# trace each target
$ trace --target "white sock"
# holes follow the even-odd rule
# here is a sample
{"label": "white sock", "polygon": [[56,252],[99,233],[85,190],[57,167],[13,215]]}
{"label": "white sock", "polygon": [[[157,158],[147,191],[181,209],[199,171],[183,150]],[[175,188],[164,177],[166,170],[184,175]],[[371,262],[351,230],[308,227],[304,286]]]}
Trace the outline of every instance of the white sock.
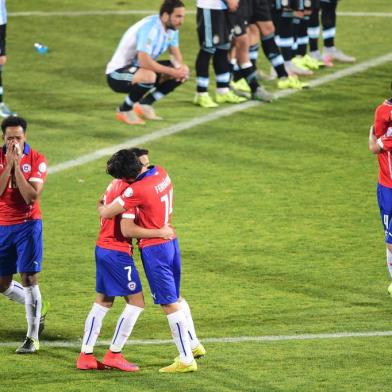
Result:
{"label": "white sock", "polygon": [[247,62],[240,65],[241,70],[242,69],[246,69],[252,67],[253,64],[251,62]]}
{"label": "white sock", "polygon": [[174,342],[180,355],[180,361],[184,363],[189,364],[193,362],[194,358],[191,350],[190,341],[188,333],[186,317],[182,310],[179,310],[166,316],[168,320]]}
{"label": "white sock", "polygon": [[88,354],[92,353],[96,342],[100,332],[103,320],[109,310],[110,309],[95,303],[94,303],[89,314],[88,314],[87,318],[85,322],[85,327],[81,352]]}
{"label": "white sock", "polygon": [[387,247],[386,249],[387,261],[387,265],[389,273],[392,279],[392,253]]}
{"label": "white sock", "polygon": [[23,288],[25,296],[25,306],[27,323],[28,323],[27,337],[31,338],[38,341],[38,334],[41,314],[42,304],[41,295],[38,284],[33,286],[25,287]]}
{"label": "white sock", "polygon": [[9,299],[13,301],[17,302],[21,304],[25,304],[25,293],[22,285],[15,281],[12,281],[8,289],[2,293],[5,296]]}
{"label": "white sock", "polygon": [[127,304],[124,309],[118,320],[114,335],[112,341],[110,348],[111,352],[121,352],[127,340],[131,333],[138,318],[144,309],[130,304]]}
{"label": "white sock", "polygon": [[222,88],[217,88],[216,91],[217,94],[225,94],[229,92],[229,88],[224,87]]}
{"label": "white sock", "polygon": [[196,348],[200,343],[200,342],[197,337],[189,305],[185,299],[182,299],[180,302],[181,307],[185,315],[188,329],[188,335],[190,339],[190,344],[192,349]]}

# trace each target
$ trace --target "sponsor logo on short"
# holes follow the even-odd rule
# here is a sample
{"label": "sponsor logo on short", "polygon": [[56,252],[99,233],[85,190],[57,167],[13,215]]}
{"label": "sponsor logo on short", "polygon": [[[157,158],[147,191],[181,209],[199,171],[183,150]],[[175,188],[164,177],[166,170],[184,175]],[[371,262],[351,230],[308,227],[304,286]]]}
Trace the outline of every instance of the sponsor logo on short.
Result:
{"label": "sponsor logo on short", "polygon": [[128,283],[128,288],[132,291],[134,291],[136,288],[136,283],[131,281],[131,282]]}
{"label": "sponsor logo on short", "polygon": [[28,164],[23,164],[22,169],[24,173],[32,172],[31,171],[31,166]]}
{"label": "sponsor logo on short", "polygon": [[214,35],[213,39],[212,40],[214,44],[218,44],[220,41],[219,36],[218,35]]}

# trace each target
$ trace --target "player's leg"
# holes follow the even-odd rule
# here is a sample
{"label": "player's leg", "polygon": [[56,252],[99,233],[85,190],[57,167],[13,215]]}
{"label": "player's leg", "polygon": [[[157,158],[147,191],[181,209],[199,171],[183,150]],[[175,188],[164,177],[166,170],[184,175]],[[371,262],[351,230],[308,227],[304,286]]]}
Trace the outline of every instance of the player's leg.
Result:
{"label": "player's leg", "polygon": [[[185,315],[186,320],[187,324],[188,333],[190,340],[190,344],[194,358],[198,358],[202,357],[207,353],[204,347],[198,339],[190,307],[188,303],[185,298],[179,297],[178,303],[179,303]],[[176,239],[173,244],[175,252],[173,259],[173,266],[172,268],[174,281],[177,289],[178,294],[180,292],[181,270],[181,254],[179,245]]]}
{"label": "player's leg", "polygon": [[4,102],[3,99],[3,95],[4,91],[3,86],[3,72],[4,64],[5,66],[7,60],[6,55],[6,24],[2,24],[4,25],[0,25],[0,116],[3,117],[7,117],[11,115],[16,115],[16,113],[12,112]]}
{"label": "player's leg", "polygon": [[197,8],[197,30],[200,48],[196,58],[195,66],[196,76],[196,93],[193,102],[196,105],[206,108],[213,108],[218,106],[212,99],[208,92],[209,82],[209,66],[211,58],[215,51],[215,48],[213,43],[212,18],[215,17],[213,10]]}
{"label": "player's leg", "polygon": [[[386,257],[388,272],[392,281],[392,189],[378,184],[377,189],[377,198],[380,211],[381,220],[382,222],[385,234],[386,252]],[[388,291],[392,296],[392,282],[388,287]]]}
{"label": "player's leg", "polygon": [[[176,89],[176,88],[184,83],[184,81],[178,81],[167,75],[162,74],[158,74],[157,79],[155,83],[154,88],[141,99],[138,103],[134,105],[134,111],[140,116],[150,120],[161,120],[162,117],[157,116],[153,107],[152,106],[154,103],[162,99]],[[163,65],[171,67],[174,67],[171,61],[167,60],[159,61],[157,62]]]}
{"label": "player's leg", "polygon": [[347,55],[340,50],[335,47],[335,43],[334,41],[336,33],[336,16],[337,0],[321,0],[321,4],[322,14],[321,18],[323,29],[323,34],[324,48],[323,53],[324,57],[337,61],[351,63],[357,61],[354,57]]}
{"label": "player's leg", "polygon": [[[108,278],[113,281],[110,288],[107,287],[111,294],[118,296],[123,296],[126,302],[126,306],[118,319],[110,347],[103,358],[102,363],[109,367],[129,372],[139,371],[139,367],[136,365],[127,361],[122,354],[122,350],[134,327],[140,315],[144,309],[144,300],[140,278],[132,257],[123,252],[115,252],[111,270],[111,274],[112,278]],[[106,281],[109,281],[107,276]]]}
{"label": "player's leg", "polygon": [[134,104],[140,100],[153,86],[156,80],[156,74],[152,71],[132,66],[130,67],[125,67],[115,71],[107,75],[107,82],[113,91],[121,93],[126,93],[127,95],[123,103],[118,108],[116,115],[117,119],[129,125],[137,125],[144,124],[143,120],[137,116],[133,109]]}
{"label": "player's leg", "polygon": [[185,314],[178,302],[179,296],[179,284],[178,273],[180,273],[180,266],[176,265],[175,269],[177,276],[174,278],[173,265],[176,255],[176,239],[166,243],[147,247],[141,249],[141,255],[145,271],[150,287],[151,293],[155,303],[160,305],[166,315],[172,335],[174,343],[178,351],[179,356],[171,366],[160,369],[160,372],[168,372],[172,373],[193,371],[197,370],[197,365],[193,357],[187,323]]}
{"label": "player's leg", "polygon": [[16,249],[14,243],[14,226],[0,226],[0,293],[9,299],[24,305],[25,301],[25,296],[23,286],[19,283],[13,280],[13,276],[17,271],[17,258]]}
{"label": "player's leg", "polygon": [[15,225],[15,246],[17,257],[17,268],[21,277],[24,294],[24,299],[26,318],[28,326],[25,341],[15,352],[19,354],[33,353],[39,350],[39,338],[42,307],[42,298],[38,282],[38,274],[41,270],[42,256],[42,220],[33,220],[19,225]]}

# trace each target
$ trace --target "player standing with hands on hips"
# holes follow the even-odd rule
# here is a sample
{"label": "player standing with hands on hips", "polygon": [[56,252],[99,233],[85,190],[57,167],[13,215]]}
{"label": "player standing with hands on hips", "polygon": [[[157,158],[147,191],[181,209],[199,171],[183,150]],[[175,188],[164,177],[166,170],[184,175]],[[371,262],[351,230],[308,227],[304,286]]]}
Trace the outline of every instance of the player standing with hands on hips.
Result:
{"label": "player standing with hands on hips", "polygon": [[[43,304],[38,283],[38,274],[41,270],[42,254],[42,224],[41,213],[38,200],[42,192],[44,183],[47,173],[47,161],[43,155],[30,148],[26,141],[26,135],[27,123],[22,117],[10,116],[3,120],[1,127],[4,144],[0,151],[0,293],[9,299],[25,305],[28,328],[24,343],[15,352],[19,354],[33,353],[39,350],[39,334],[43,329],[43,324],[47,309]],[[13,275],[19,271],[23,285],[13,281]]]}

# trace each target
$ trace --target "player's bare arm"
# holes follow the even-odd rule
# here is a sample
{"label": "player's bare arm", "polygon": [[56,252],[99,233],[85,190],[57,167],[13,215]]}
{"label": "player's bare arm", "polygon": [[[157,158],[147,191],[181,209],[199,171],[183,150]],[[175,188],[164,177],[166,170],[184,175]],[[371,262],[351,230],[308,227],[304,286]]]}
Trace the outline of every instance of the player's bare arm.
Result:
{"label": "player's bare arm", "polygon": [[21,155],[17,154],[14,163],[15,170],[14,168],[15,181],[20,193],[25,201],[28,205],[38,200],[42,192],[43,187],[43,183],[37,182],[33,182],[31,183],[26,180],[21,169],[20,164]]}
{"label": "player's bare arm", "polygon": [[170,226],[166,224],[162,228],[158,229],[147,229],[139,226],[135,223],[133,219],[122,219],[120,223],[121,225],[121,231],[124,237],[129,238],[159,238],[170,239],[174,237],[175,233],[174,229],[170,227]]}
{"label": "player's bare arm", "polygon": [[155,72],[156,73],[160,73],[168,75],[172,77],[177,80],[181,80],[187,77],[187,73],[184,69],[180,68],[178,69],[162,65],[157,62],[153,60],[151,56],[145,52],[139,51],[138,54],[138,60],[141,68],[144,68]]}
{"label": "player's bare arm", "polygon": [[113,201],[113,202],[107,205],[103,205],[102,200],[100,200],[97,207],[99,215],[103,218],[109,219],[125,211],[125,210],[119,199],[118,198],[114,200]]}
{"label": "player's bare arm", "polygon": [[368,143],[369,151],[373,153],[373,154],[377,154],[381,152],[382,151],[382,147],[379,145],[378,140],[374,134],[374,126],[371,126],[369,132],[369,136]]}
{"label": "player's bare arm", "polygon": [[2,172],[0,175],[0,195],[2,195],[6,188],[8,184],[9,177],[11,173],[14,163],[15,158],[14,157],[16,153],[14,146],[15,143],[12,141],[7,141],[6,145],[7,149],[6,156],[7,163]]}

